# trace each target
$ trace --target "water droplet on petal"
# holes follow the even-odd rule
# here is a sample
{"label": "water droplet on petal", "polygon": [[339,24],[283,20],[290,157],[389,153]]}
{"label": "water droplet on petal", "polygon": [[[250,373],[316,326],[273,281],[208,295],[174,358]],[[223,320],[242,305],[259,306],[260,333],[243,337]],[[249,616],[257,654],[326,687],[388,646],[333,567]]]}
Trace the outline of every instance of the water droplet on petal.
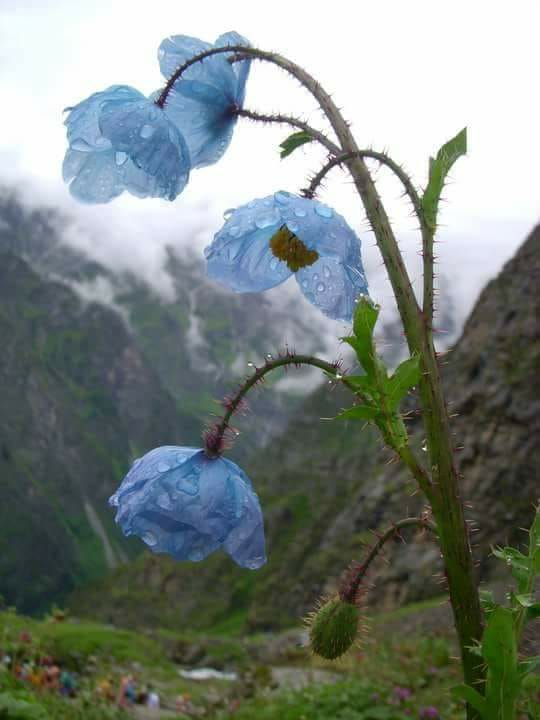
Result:
{"label": "water droplet on petal", "polygon": [[315,205],[315,211],[319,216],[324,218],[327,219],[331,218],[333,215],[333,210],[329,207],[325,205],[320,204],[316,204],[318,205]]}
{"label": "water droplet on petal", "polygon": [[254,367],[254,363],[251,361],[250,361],[247,363],[248,367],[252,368]]}
{"label": "water droplet on petal", "polygon": [[149,138],[155,133],[156,129],[155,127],[149,124],[145,124],[141,127],[139,135],[144,139],[148,139]]}
{"label": "water droplet on petal", "polygon": [[301,218],[306,216],[307,214],[307,212],[302,208],[297,207],[297,208],[294,209],[294,213],[296,216]]}
{"label": "water droplet on petal", "polygon": [[309,284],[307,280],[308,279],[303,279],[301,285],[302,283],[302,288],[303,286],[306,290],[308,288]]}
{"label": "water droplet on petal", "polygon": [[115,161],[118,166],[122,165],[127,161],[128,157],[127,153],[119,151],[115,153]]}
{"label": "water droplet on petal", "polygon": [[267,352],[266,357],[268,360],[272,360],[273,358],[272,354]]}
{"label": "water droplet on petal", "polygon": [[317,292],[321,293],[325,291],[326,287],[324,283],[320,282],[321,283],[318,283],[316,287],[317,291]]}
{"label": "water droplet on petal", "polygon": [[265,212],[261,212],[255,219],[255,224],[257,228],[262,229],[272,226],[280,222],[281,218],[280,213],[275,209]]}
{"label": "water droplet on petal", "polygon": [[324,277],[328,279],[329,278],[331,277],[331,272],[328,266],[324,264],[323,269],[323,273]]}
{"label": "water droplet on petal", "polygon": [[142,535],[142,539],[145,543],[151,547],[155,546],[157,543],[157,538],[153,532],[147,531]]}
{"label": "water droplet on petal", "polygon": [[282,205],[286,205],[289,203],[290,199],[290,194],[283,191],[279,191],[274,194],[274,199],[277,203]]}
{"label": "water droplet on petal", "polygon": [[157,466],[157,468],[158,472],[162,473],[166,472],[170,469],[170,465],[168,463],[164,462],[160,462]]}
{"label": "water droplet on petal", "polygon": [[287,221],[287,227],[292,233],[296,233],[298,231],[299,227],[298,223],[294,221]]}
{"label": "water droplet on petal", "polygon": [[277,268],[278,264],[278,259],[274,257],[271,259],[269,266],[271,270],[275,270]]}
{"label": "water droplet on petal", "polygon": [[232,215],[235,211],[235,208],[229,208],[224,211],[223,216],[225,220],[228,220]]}
{"label": "water droplet on petal", "polygon": [[234,225],[227,229],[230,236],[237,238],[242,232],[242,228],[238,225]]}
{"label": "water droplet on petal", "polygon": [[90,145],[85,141],[79,138],[70,143],[70,145],[71,149],[86,152],[84,151],[89,151],[92,149]]}

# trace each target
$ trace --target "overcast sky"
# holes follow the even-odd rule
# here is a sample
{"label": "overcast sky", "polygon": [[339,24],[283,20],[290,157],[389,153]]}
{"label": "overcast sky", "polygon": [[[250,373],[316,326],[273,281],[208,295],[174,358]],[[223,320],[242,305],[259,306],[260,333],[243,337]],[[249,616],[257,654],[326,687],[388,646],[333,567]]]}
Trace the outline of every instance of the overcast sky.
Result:
{"label": "overcast sky", "polygon": [[[462,312],[467,311],[482,285],[501,268],[539,218],[540,118],[538,108],[538,38],[540,3],[396,0],[314,2],[275,0],[271,3],[237,0],[228,2],[155,0],[149,3],[132,0],[0,0],[0,85],[2,101],[0,144],[0,178],[24,187],[29,202],[53,202],[77,214],[83,231],[73,236],[73,242],[89,245],[84,227],[107,227],[111,232],[92,234],[90,249],[100,259],[158,273],[164,241],[204,248],[221,225],[224,210],[281,188],[293,191],[305,185],[306,171],[317,171],[324,154],[311,146],[282,162],[276,149],[288,129],[239,124],[227,155],[218,165],[194,172],[186,191],[173,203],[123,197],[106,206],[83,207],[73,202],[61,180],[61,165],[66,144],[61,110],[114,83],[127,83],[148,94],[162,85],[155,53],[163,37],[181,33],[213,41],[217,35],[234,28],[258,47],[282,52],[316,75],[344,110],[361,147],[385,148],[410,171],[420,186],[426,181],[428,156],[466,124],[469,129],[469,155],[456,166],[443,209],[440,252],[442,267]],[[245,106],[259,110],[282,110],[303,113],[314,126],[326,127],[311,98],[279,70],[257,63],[252,69]],[[361,236],[366,266],[375,276],[379,258],[364,224],[364,217],[345,175],[335,170],[322,197],[345,215]],[[400,188],[381,171],[376,176],[412,268],[418,244],[408,207],[399,201]],[[376,298],[384,303],[389,289],[375,282]]]}

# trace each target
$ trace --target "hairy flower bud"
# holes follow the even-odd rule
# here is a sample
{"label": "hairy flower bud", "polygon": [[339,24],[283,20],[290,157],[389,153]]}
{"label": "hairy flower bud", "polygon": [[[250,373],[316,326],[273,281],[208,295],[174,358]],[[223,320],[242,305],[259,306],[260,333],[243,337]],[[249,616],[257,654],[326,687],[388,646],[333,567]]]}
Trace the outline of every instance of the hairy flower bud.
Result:
{"label": "hairy flower bud", "polygon": [[338,595],[321,604],[318,610],[311,614],[307,621],[309,628],[310,645],[313,652],[322,657],[329,660],[337,659],[350,649],[357,635],[359,618],[359,611],[356,605],[344,601]]}

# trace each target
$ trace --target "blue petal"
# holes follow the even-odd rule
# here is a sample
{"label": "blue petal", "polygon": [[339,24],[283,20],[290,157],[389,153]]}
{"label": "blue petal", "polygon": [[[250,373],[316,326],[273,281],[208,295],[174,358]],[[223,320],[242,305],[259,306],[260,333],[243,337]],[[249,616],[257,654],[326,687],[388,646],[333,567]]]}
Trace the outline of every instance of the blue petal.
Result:
{"label": "blue petal", "polygon": [[108,100],[123,100],[129,102],[140,100],[145,97],[134,88],[128,86],[114,85],[103,91],[95,93],[71,108],[66,109],[69,113],[64,122],[67,128],[68,141],[72,149],[80,151],[102,150],[111,148],[110,141],[103,137],[99,124],[99,117],[103,103]]}
{"label": "blue petal", "polygon": [[361,294],[366,294],[367,286],[360,254],[360,241],[341,215],[322,203],[280,191],[269,197],[253,201],[233,211],[224,226],[216,235],[213,242],[205,251],[208,263],[208,275],[238,292],[255,292],[273,288],[292,274],[286,264],[273,256],[269,242],[278,228],[285,224],[310,250],[315,250],[320,258],[312,265],[297,271],[297,279],[306,298],[331,318],[350,321],[354,310],[354,300]]}
{"label": "blue petal", "polygon": [[[236,122],[236,117],[231,111],[232,106],[242,106],[250,61],[242,61],[231,66],[227,59],[229,52],[209,57],[187,69],[168,94],[164,110],[182,134],[188,146],[192,168],[200,168],[217,162],[222,156],[230,143]],[[177,68],[190,58],[214,46],[209,43],[187,36],[178,35],[168,38],[161,43],[158,53],[161,71],[168,80]],[[227,33],[219,38],[214,45],[235,44],[249,45],[246,39],[236,33]]]}
{"label": "blue petal", "polygon": [[74,150],[67,150],[63,165],[63,177],[66,182],[71,182],[69,186],[70,193],[80,201],[91,203],[102,203],[107,202],[121,194],[124,188],[122,173],[115,161],[115,152],[110,150],[99,152],[86,152]]}
{"label": "blue petal", "polygon": [[137,102],[107,101],[102,105],[99,123],[103,136],[109,140],[116,151],[126,153],[136,166],[147,175],[140,176],[141,184],[140,195],[158,197],[173,200],[184,189],[189,176],[190,162],[188,149],[181,135],[160,108],[147,99]]}
{"label": "blue petal", "polygon": [[[237,83],[234,96],[236,102],[240,107],[244,104],[246,86],[251,64],[251,60],[242,60],[232,64],[232,68],[237,78]],[[247,39],[238,33],[231,31],[218,37],[214,44],[217,47],[231,45],[242,45],[250,48],[250,44]],[[224,53],[224,57],[228,57],[229,53]]]}
{"label": "blue petal", "polygon": [[216,234],[213,242],[205,251],[207,262],[207,272],[209,277],[216,280],[237,292],[258,292],[277,286],[291,276],[291,272],[285,263],[274,256],[269,245],[270,239],[284,222],[279,206],[275,206],[272,199],[265,198],[253,201],[235,210],[220,231]]}
{"label": "blue petal", "polygon": [[356,299],[362,294],[367,294],[367,284],[362,271],[357,265],[351,265],[335,257],[325,256],[310,266],[299,270],[296,275],[301,291],[308,300],[330,318],[350,322],[353,314]]}
{"label": "blue petal", "polygon": [[259,503],[248,478],[237,465],[223,458],[209,459],[201,449],[166,446],[154,450],[135,462],[118,490],[108,502],[117,509],[116,521],[126,535],[139,535],[153,552],[167,553],[179,560],[201,560],[220,547],[224,547],[240,566],[254,568],[265,562],[263,521]]}

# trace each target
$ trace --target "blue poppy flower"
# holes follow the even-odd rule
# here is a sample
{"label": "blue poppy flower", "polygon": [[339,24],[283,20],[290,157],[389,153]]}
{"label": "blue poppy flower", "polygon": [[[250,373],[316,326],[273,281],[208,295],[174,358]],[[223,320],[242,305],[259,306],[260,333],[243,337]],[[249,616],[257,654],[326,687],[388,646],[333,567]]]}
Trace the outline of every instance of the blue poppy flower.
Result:
{"label": "blue poppy flower", "polygon": [[190,165],[189,151],[179,131],[161,109],[134,88],[116,85],[92,95],[69,110],[65,123],[69,145],[63,164],[63,177],[70,185],[70,193],[80,200],[92,203],[107,202],[126,190],[139,197],[160,197],[171,201],[183,190],[189,177]]}
{"label": "blue poppy flower", "polygon": [[360,254],[360,241],[341,215],[323,203],[281,191],[263,199],[258,199],[225,214],[226,222],[205,252],[209,276],[237,292],[259,292],[279,285],[294,273],[304,296],[330,318],[348,321],[352,318],[355,299],[362,294],[367,294],[367,285]]}
{"label": "blue poppy flower", "polygon": [[257,569],[266,562],[263,520],[259,501],[246,474],[233,462],[222,457],[210,459],[202,449],[171,446],[164,446],[153,450],[134,462],[119,488],[108,501],[110,505],[117,508],[116,521],[126,536],[138,535],[153,552],[170,554],[177,560],[199,561],[221,547],[242,567]]}
{"label": "blue poppy flower", "polygon": [[[174,85],[166,99],[164,109],[176,125],[187,142],[193,168],[206,166],[217,162],[225,152],[231,140],[237,118],[234,110],[243,106],[250,65],[249,59],[230,64],[227,59],[231,52],[211,56],[189,67]],[[161,72],[168,80],[178,68],[192,57],[214,47],[237,45],[249,46],[249,42],[236,32],[229,32],[218,37],[214,45],[189,36],[178,35],[167,38],[159,45],[158,56]]]}

